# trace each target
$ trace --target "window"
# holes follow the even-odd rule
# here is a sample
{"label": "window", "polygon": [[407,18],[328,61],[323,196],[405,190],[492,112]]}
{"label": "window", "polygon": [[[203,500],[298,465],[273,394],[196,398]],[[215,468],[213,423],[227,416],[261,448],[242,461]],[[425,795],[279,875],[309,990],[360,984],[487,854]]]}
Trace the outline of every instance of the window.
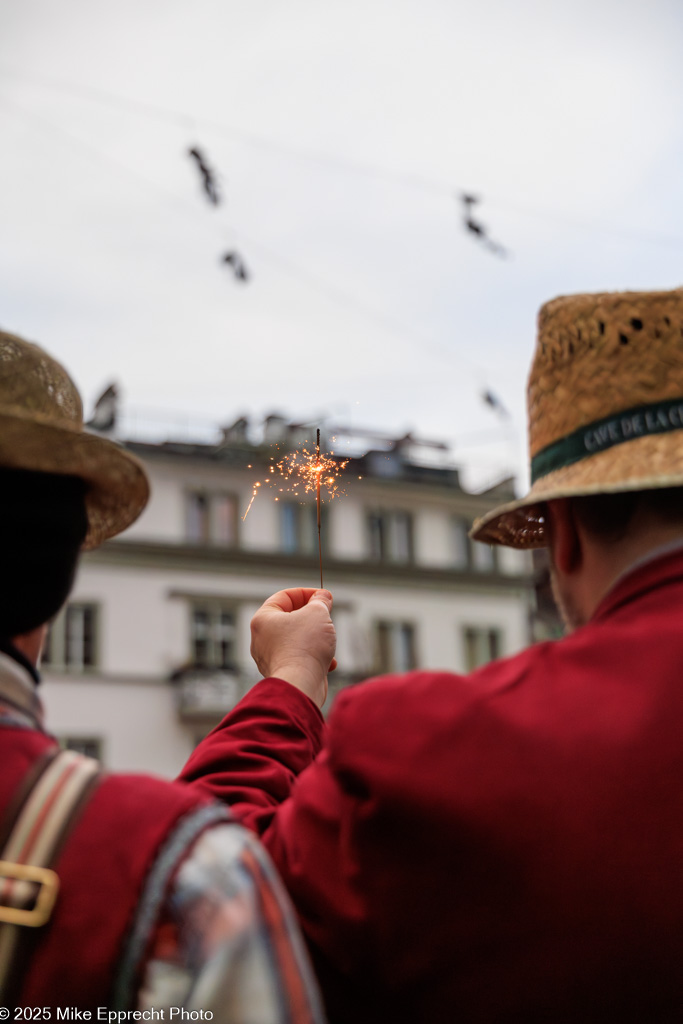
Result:
{"label": "window", "polygon": [[380,621],[377,625],[377,667],[379,672],[404,672],[416,667],[415,644],[415,629],[412,623]]}
{"label": "window", "polygon": [[452,541],[452,562],[455,567],[461,569],[469,569],[471,562],[471,555],[472,543],[468,535],[469,524],[467,520],[458,517],[453,520],[451,537]]}
{"label": "window", "polygon": [[466,626],[463,630],[463,641],[465,665],[465,670],[470,671],[501,656],[502,652],[502,635],[501,630],[495,627]]}
{"label": "window", "polygon": [[191,543],[229,547],[235,545],[237,538],[237,502],[234,496],[226,494],[198,491],[189,491],[187,495],[186,515],[187,539]]}
{"label": "window", "polygon": [[193,606],[191,610],[191,660],[194,667],[234,670],[237,664],[236,649],[236,615],[234,610],[227,609],[219,605],[207,602]]}
{"label": "window", "polygon": [[[315,504],[304,504],[292,502],[283,502],[279,504],[280,516],[281,548],[285,553],[313,554],[318,550],[317,508]],[[324,512],[321,508],[321,520]]]}
{"label": "window", "polygon": [[98,620],[98,605],[87,603],[70,603],[56,617],[49,628],[42,656],[41,663],[50,668],[81,671],[94,668],[97,664]]}
{"label": "window", "polygon": [[498,557],[497,549],[493,546],[469,539],[470,520],[456,516],[453,520],[452,533],[452,563],[455,568],[484,573],[498,571]]}
{"label": "window", "polygon": [[100,737],[86,736],[63,736],[59,738],[60,746],[64,749],[70,750],[102,762],[103,742]]}
{"label": "window", "polygon": [[482,572],[494,572],[497,568],[497,552],[495,547],[478,541],[471,541],[472,553],[472,566],[475,571]]}
{"label": "window", "polygon": [[413,519],[411,513],[400,511],[373,511],[368,514],[368,522],[370,557],[375,561],[401,563],[408,563],[413,561]]}

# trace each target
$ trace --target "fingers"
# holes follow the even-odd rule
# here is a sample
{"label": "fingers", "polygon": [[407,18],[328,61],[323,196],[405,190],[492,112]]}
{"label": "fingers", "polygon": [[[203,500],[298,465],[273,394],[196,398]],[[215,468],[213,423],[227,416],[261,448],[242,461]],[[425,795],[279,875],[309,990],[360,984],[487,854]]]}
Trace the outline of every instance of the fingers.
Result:
{"label": "fingers", "polygon": [[333,601],[332,595],[328,590],[312,588],[293,588],[280,591],[268,598],[261,607],[274,609],[289,613],[301,609],[312,601],[319,601],[325,605],[330,612]]}

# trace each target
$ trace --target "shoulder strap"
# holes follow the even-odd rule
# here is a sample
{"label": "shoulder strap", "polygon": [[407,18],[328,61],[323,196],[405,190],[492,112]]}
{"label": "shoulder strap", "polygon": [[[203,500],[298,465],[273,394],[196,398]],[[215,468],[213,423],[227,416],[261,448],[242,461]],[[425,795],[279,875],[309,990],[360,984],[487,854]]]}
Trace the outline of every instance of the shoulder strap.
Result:
{"label": "shoulder strap", "polygon": [[0,1000],[6,1003],[10,980],[13,988],[18,982],[16,967],[28,929],[39,928],[49,920],[59,889],[59,876],[51,869],[85,797],[101,771],[98,762],[71,751],[61,751],[48,762],[27,795],[0,856]]}

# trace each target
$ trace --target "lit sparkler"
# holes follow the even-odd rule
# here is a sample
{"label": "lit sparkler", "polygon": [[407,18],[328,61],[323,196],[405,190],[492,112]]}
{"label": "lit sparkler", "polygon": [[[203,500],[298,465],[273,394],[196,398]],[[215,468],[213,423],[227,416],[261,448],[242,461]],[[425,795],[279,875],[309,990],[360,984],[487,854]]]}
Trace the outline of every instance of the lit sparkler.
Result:
{"label": "lit sparkler", "polygon": [[340,494],[340,480],[342,471],[349,462],[349,458],[341,460],[334,458],[334,450],[326,454],[320,452],[320,430],[317,430],[315,450],[311,451],[306,447],[283,456],[279,461],[272,460],[268,475],[254,484],[249,504],[242,518],[246,518],[260,489],[263,485],[271,487],[277,486],[279,491],[290,493],[297,497],[302,493],[316,493],[318,544],[320,568],[321,588],[323,585],[321,535],[321,490],[324,490],[327,499],[331,500]]}

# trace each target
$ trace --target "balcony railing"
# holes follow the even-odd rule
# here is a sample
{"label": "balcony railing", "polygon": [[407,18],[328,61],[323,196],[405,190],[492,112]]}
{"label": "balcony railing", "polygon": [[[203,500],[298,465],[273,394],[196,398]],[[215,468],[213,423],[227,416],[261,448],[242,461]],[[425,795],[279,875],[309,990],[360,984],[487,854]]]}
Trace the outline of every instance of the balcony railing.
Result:
{"label": "balcony railing", "polygon": [[178,713],[181,719],[187,721],[202,719],[220,719],[237,704],[248,688],[249,682],[241,673],[217,669],[189,669],[176,681]]}

